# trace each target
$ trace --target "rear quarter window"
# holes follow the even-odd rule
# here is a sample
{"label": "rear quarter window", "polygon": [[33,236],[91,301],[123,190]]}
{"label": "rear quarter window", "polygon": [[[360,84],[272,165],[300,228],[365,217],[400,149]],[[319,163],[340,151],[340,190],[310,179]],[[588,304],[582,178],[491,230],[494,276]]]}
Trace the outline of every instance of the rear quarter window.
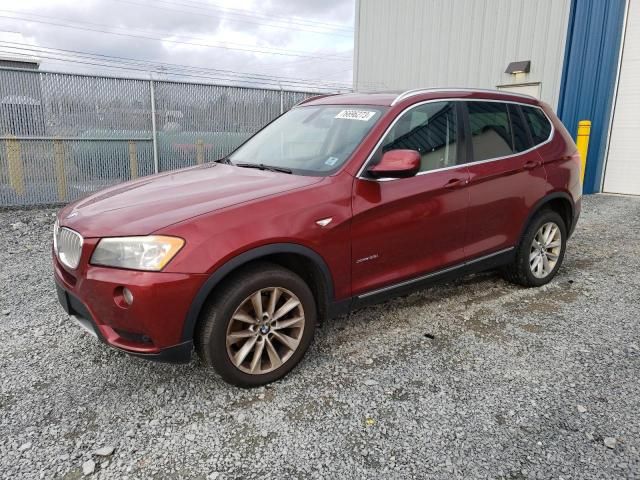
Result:
{"label": "rear quarter window", "polygon": [[508,104],[509,117],[510,119],[514,145],[514,151],[518,153],[527,150],[532,147],[528,136],[527,129],[524,118],[521,114],[518,105],[514,104]]}
{"label": "rear quarter window", "polygon": [[540,108],[524,106],[521,107],[528,124],[535,146],[548,140],[552,130],[552,125],[546,116]]}

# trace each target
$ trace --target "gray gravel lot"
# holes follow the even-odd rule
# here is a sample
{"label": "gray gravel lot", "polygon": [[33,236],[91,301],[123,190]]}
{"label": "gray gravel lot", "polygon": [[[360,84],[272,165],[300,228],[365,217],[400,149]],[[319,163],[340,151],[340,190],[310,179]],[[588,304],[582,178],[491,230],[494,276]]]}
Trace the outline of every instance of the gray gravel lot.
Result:
{"label": "gray gravel lot", "polygon": [[0,211],[0,476],[7,478],[82,478],[84,468],[97,478],[493,478],[530,479],[640,478],[640,198],[612,196],[585,197],[582,217],[559,275],[548,287],[526,290],[506,283],[493,273],[482,274],[391,301],[328,322],[319,331],[303,363],[284,380],[259,390],[241,390],[227,385],[196,361],[185,367],[150,363],[104,347],[69,321],[55,298],[49,255],[53,210]]}

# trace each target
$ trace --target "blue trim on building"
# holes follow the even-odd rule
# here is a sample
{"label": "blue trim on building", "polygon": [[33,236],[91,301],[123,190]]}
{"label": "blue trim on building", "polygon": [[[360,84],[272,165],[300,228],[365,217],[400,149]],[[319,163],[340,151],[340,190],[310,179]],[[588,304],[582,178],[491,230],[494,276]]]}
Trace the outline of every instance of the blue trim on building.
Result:
{"label": "blue trim on building", "polygon": [[626,4],[626,0],[572,0],[568,29],[562,79],[558,109],[558,115],[574,138],[579,120],[591,120],[592,124],[588,158],[585,175],[584,193],[593,193],[599,191],[602,179],[609,123],[612,112]]}

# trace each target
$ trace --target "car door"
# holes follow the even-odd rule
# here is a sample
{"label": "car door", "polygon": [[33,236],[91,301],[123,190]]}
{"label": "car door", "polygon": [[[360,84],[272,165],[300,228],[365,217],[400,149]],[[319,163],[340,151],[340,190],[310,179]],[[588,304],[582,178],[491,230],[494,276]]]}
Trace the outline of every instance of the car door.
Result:
{"label": "car door", "polygon": [[545,187],[546,175],[538,152],[532,148],[531,139],[518,104],[495,101],[466,101],[466,122],[472,159],[468,166],[470,176],[468,188],[470,202],[465,245],[466,256],[470,259],[506,249],[516,244],[523,224],[535,199],[541,197]]}
{"label": "car door", "polygon": [[[464,256],[463,248],[467,207],[469,198],[465,187],[469,177],[466,165],[466,148],[462,148],[463,141],[459,102],[433,101],[416,105],[401,113],[385,134],[354,182],[352,206],[353,211],[352,230],[352,293],[357,295],[391,285],[459,262]],[[395,149],[409,149],[419,151],[421,158],[420,172],[415,177],[399,179],[375,179],[367,175],[367,167],[377,163],[384,153]]]}

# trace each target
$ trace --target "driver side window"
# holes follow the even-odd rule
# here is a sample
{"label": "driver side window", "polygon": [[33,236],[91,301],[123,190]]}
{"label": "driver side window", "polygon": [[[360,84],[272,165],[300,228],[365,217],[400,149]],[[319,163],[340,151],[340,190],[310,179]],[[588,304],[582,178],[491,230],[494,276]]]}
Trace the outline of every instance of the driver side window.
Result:
{"label": "driver side window", "polygon": [[458,163],[457,119],[456,104],[452,102],[431,102],[413,108],[402,115],[387,134],[376,154],[375,161],[379,161],[383,154],[391,150],[403,149],[416,150],[420,155],[421,159],[420,172],[434,170],[454,166]]}

